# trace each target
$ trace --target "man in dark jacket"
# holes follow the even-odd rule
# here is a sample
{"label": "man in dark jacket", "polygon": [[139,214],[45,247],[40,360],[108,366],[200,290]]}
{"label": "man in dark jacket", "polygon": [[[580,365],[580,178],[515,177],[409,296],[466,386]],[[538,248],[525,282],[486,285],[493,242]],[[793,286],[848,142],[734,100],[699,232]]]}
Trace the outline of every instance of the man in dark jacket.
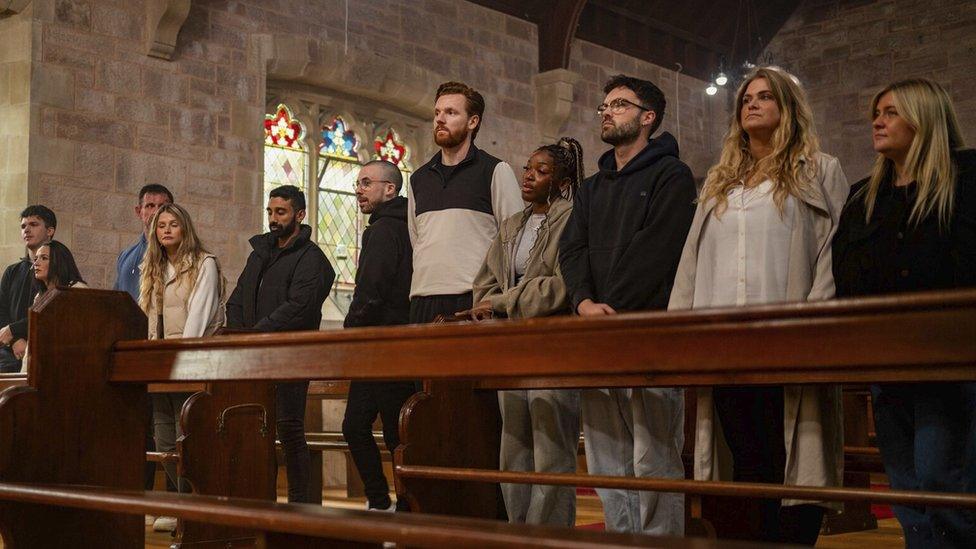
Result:
{"label": "man in dark jacket", "polygon": [[[409,323],[412,252],[407,226],[407,200],[399,195],[402,185],[402,176],[396,166],[388,161],[377,160],[365,164],[359,172],[355,188],[360,209],[365,214],[370,214],[369,225],[363,235],[363,244],[357,270],[354,296],[344,324],[345,328],[405,324]],[[372,434],[372,426],[377,414],[382,418],[384,442],[391,453],[398,444],[398,418],[403,404],[416,391],[414,382],[378,382],[352,381],[350,388],[342,428],[352,456],[363,482],[369,510],[393,510],[389,495],[389,487],[383,471],[380,453]],[[406,509],[405,501],[398,498],[397,510]]]}
{"label": "man in dark jacket", "polygon": [[[311,239],[311,227],[301,223],[307,214],[305,196],[296,186],[284,185],[270,191],[267,210],[270,232],[252,237],[250,243],[253,249],[227,304],[227,319],[229,328],[247,328],[263,332],[278,332],[320,329],[321,309],[335,278],[335,272],[322,251]],[[310,457],[305,437],[304,421],[308,381],[277,384],[276,393],[277,433],[282,443],[288,478],[288,501],[302,503],[314,502],[310,490]]]}
{"label": "man in dark jacket", "polygon": [[32,265],[36,250],[54,237],[57,221],[54,212],[42,205],[33,205],[27,207],[21,214],[21,232],[27,251],[26,256],[6,269],[0,282],[0,372],[5,373],[19,372],[26,347],[28,332],[27,314],[36,294]]}
{"label": "man in dark jacket", "polygon": [[[583,316],[602,316],[627,311],[666,309],[681,251],[694,214],[696,190],[690,169],[678,158],[678,144],[669,133],[650,139],[663,120],[666,103],[663,93],[653,83],[618,74],[605,85],[605,102],[600,107],[602,140],[614,147],[599,159],[600,171],[585,181],[576,196],[573,214],[560,242],[560,265],[574,311]],[[588,470],[594,474],[668,478],[684,478],[681,454],[683,443],[683,395],[680,389],[634,389],[587,390],[581,393]],[[643,532],[659,535],[683,535],[683,495],[598,489],[605,510],[607,530]]]}

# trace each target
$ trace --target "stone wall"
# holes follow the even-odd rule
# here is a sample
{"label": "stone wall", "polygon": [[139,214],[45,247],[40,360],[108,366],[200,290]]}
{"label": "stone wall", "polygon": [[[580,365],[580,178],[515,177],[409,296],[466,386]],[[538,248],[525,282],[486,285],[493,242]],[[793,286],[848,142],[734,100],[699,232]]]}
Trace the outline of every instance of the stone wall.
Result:
{"label": "stone wall", "polygon": [[969,0],[944,0],[925,2],[910,0],[807,0],[797,10],[769,45],[774,61],[797,75],[808,91],[825,151],[838,157],[851,182],[867,175],[874,157],[871,145],[870,102],[876,92],[889,83],[904,78],[920,76],[936,79],[948,88],[953,98],[966,139],[970,146],[976,144],[976,27],[976,3]]}
{"label": "stone wall", "polygon": [[20,214],[27,202],[28,176],[28,154],[30,118],[30,75],[31,31],[32,23],[31,14],[27,12],[0,20],[0,255],[4,267],[23,254],[23,241],[19,232]]}
{"label": "stone wall", "polygon": [[[33,5],[33,78],[29,186],[28,199],[50,205],[60,217],[59,235],[75,252],[84,276],[97,288],[111,285],[116,253],[138,236],[139,226],[132,213],[139,187],[152,181],[167,185],[189,207],[209,246],[219,255],[233,282],[248,252],[246,238],[262,228],[261,162],[261,128],[267,82],[262,36],[305,38],[314,42],[294,41],[300,48],[322,43],[350,54],[336,63],[365,59],[382,60],[382,65],[399,64],[442,77],[465,81],[485,93],[489,107],[477,144],[519,168],[541,138],[535,123],[533,76],[537,66],[536,26],[461,0],[403,0],[350,2],[347,22],[341,0],[278,1],[260,0],[195,0],[178,40],[172,62],[147,56],[153,32],[147,16],[159,0],[34,0]],[[579,138],[587,152],[588,172],[595,171],[595,159],[605,147],[598,139],[594,109],[602,99],[601,85],[611,73],[625,72],[657,81],[671,102],[663,128],[675,132],[676,113],[680,110],[682,153],[700,176],[713,158],[724,118],[720,102],[701,93],[704,83],[685,76],[680,77],[680,109],[674,108],[674,72],[578,40],[574,45],[570,68],[582,75],[565,133]],[[373,67],[351,67],[356,78],[367,83]],[[27,201],[22,195],[2,202],[15,209]],[[2,258],[8,262],[17,254],[7,248]]]}

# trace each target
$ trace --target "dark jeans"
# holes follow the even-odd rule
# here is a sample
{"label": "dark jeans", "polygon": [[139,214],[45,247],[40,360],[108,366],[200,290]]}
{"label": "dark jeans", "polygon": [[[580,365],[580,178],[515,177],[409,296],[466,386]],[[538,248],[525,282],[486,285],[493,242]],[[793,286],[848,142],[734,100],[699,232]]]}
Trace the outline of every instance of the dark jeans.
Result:
{"label": "dark jeans", "polygon": [[460,311],[470,309],[473,297],[471,291],[463,294],[421,296],[413,297],[410,302],[410,323],[415,324],[432,322],[437,316],[442,314],[448,316]]}
{"label": "dark jeans", "polygon": [[[976,493],[976,383],[889,384],[871,386],[877,441],[892,489],[944,492]],[[907,548],[938,547],[952,548],[976,546],[976,511],[945,507],[923,507],[893,506],[893,510],[903,528]]]}
{"label": "dark jeans", "polygon": [[278,438],[281,442],[285,461],[288,485],[288,503],[312,503],[311,490],[311,461],[305,434],[305,413],[309,381],[281,383],[276,385],[276,424]]}
{"label": "dark jeans", "polygon": [[[362,480],[370,508],[387,509],[391,504],[387,480],[383,472],[381,456],[372,434],[372,425],[378,414],[381,418],[384,442],[388,451],[393,452],[399,443],[398,429],[400,412],[403,405],[410,396],[417,391],[414,382],[379,382],[353,381],[350,386],[342,427],[342,431],[355,464]],[[398,499],[397,510],[405,510],[405,502]]]}
{"label": "dark jeans", "polygon": [[10,348],[5,346],[0,346],[0,373],[16,373],[20,372],[22,365],[21,360],[17,359]]}
{"label": "dark jeans", "polygon": [[[713,392],[714,408],[733,458],[733,480],[739,482],[756,482],[782,484],[785,476],[784,400],[782,387],[714,387]],[[815,505],[781,506],[781,500],[763,498],[759,503],[759,521],[749,538],[758,540],[813,545],[818,538],[824,512],[823,508]]]}

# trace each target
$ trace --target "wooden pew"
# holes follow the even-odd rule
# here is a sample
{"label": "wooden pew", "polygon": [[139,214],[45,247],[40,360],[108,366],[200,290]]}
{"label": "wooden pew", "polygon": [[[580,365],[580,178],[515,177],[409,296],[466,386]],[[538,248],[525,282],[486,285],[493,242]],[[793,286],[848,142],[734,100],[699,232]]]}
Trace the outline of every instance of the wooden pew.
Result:
{"label": "wooden pew", "polygon": [[[120,343],[112,357],[111,379],[117,382],[164,379],[254,379],[349,378],[370,379],[427,378],[426,390],[409,401],[402,415],[402,446],[397,450],[398,486],[419,510],[494,517],[501,506],[494,486],[475,486],[455,480],[411,480],[409,465],[497,469],[498,419],[492,389],[627,386],[690,386],[724,384],[857,383],[876,381],[973,380],[976,376],[976,344],[971,327],[976,325],[976,292],[964,291],[806,304],[794,304],[720,310],[622,315],[603,319],[557,318],[468,326],[458,325],[349,330],[332,333],[299,333],[224,340]],[[140,363],[129,358],[137,354],[151,358]],[[879,499],[864,489],[859,497]]]}
{"label": "wooden pew", "polygon": [[[204,496],[73,487],[31,485],[0,483],[0,500],[8,506],[16,504],[38,508],[50,513],[68,514],[82,510],[114,515],[129,514],[133,520],[139,520],[143,514],[160,514],[180,517],[189,521],[256,530],[259,546],[270,549],[317,548],[380,548],[385,541],[409,547],[452,547],[504,548],[513,547],[591,549],[635,547],[653,547],[675,549],[714,549],[721,546],[734,549],[773,548],[778,546],[710,541],[695,539],[661,538],[631,534],[616,534],[542,526],[514,525],[493,521],[415,514],[386,514],[249,500]],[[63,546],[42,545],[35,539],[6,539],[10,547],[40,547],[97,546],[80,543],[69,531],[62,534]],[[143,541],[133,539],[115,544],[99,543],[98,547],[143,548]]]}
{"label": "wooden pew", "polygon": [[[45,416],[69,416],[76,407],[75,394],[84,389],[94,422],[92,434],[111,429],[121,450],[141,447],[141,430],[118,429],[115,404],[131,409],[145,395],[143,386],[149,382],[327,379],[428,379],[427,390],[411,399],[402,414],[401,446],[396,453],[399,488],[419,510],[487,517],[497,516],[500,506],[496,485],[465,482],[471,479],[493,484],[501,478],[497,470],[498,423],[493,388],[694,385],[745,383],[825,383],[894,381],[971,380],[976,376],[976,343],[970,331],[976,320],[976,291],[845,302],[773,306],[734,310],[635,314],[595,320],[574,318],[545,319],[474,326],[432,326],[219,337],[201,340],[121,341],[112,348],[111,341],[132,339],[133,314],[109,292],[71,290],[47,297],[32,315],[33,339],[38,332],[58,334],[59,345],[41,346],[30,387],[10,389],[0,397],[0,479],[26,482],[86,483],[121,488],[138,487],[140,459],[132,466],[124,455],[115,469],[131,467],[134,484],[106,480],[94,460],[85,457],[71,475],[8,465],[50,461],[52,455],[86,454],[82,436],[57,436],[69,426],[46,420],[53,430],[38,429],[37,399],[47,405]],[[614,479],[608,486],[661,489],[701,493],[735,489],[652,479]],[[810,488],[758,486],[748,493],[842,499],[855,496]],[[863,499],[945,502],[941,496],[870,493],[863,490],[854,495]],[[23,446],[28,451],[13,461],[11,442],[45,431],[57,442]],[[20,524],[37,526],[36,510],[0,505],[0,523],[8,524],[8,513],[22,513]],[[83,309],[106,321],[78,328],[66,311]],[[722,355],[714,350],[728,348],[728,341],[739,341],[738,353]],[[958,495],[948,503],[967,505],[976,498]],[[554,477],[534,474],[522,481],[557,481]],[[71,366],[71,383],[57,373]]]}

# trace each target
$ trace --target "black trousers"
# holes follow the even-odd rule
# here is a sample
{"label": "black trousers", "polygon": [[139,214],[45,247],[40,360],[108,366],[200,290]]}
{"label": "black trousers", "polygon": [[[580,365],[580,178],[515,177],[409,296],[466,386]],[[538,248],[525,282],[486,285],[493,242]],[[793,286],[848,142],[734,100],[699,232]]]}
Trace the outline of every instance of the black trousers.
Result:
{"label": "black trousers", "polygon": [[431,322],[439,315],[449,316],[457,312],[471,308],[473,297],[471,291],[463,294],[422,296],[412,297],[410,304],[410,323],[414,324]]}
{"label": "black trousers", "polygon": [[[387,509],[391,505],[387,480],[383,472],[381,455],[372,433],[372,425],[378,414],[382,422],[384,443],[388,451],[393,452],[399,444],[398,427],[401,408],[408,398],[416,392],[415,382],[381,382],[353,381],[350,386],[342,427],[343,434],[363,483],[370,509]],[[406,510],[406,502],[398,499],[397,509]]]}
{"label": "black trousers", "polygon": [[[784,410],[783,387],[714,387],[713,392],[714,407],[733,458],[733,481],[783,484],[785,471]],[[810,545],[816,544],[824,514],[824,508],[815,505],[781,506],[781,500],[763,498],[759,503],[758,525],[754,520],[744,520],[743,524],[752,525],[750,539]]]}
{"label": "black trousers", "polygon": [[312,503],[311,486],[311,461],[305,434],[305,417],[307,394],[309,381],[299,382],[280,383],[276,385],[276,424],[278,437],[281,442],[285,461],[288,486],[288,503]]}

